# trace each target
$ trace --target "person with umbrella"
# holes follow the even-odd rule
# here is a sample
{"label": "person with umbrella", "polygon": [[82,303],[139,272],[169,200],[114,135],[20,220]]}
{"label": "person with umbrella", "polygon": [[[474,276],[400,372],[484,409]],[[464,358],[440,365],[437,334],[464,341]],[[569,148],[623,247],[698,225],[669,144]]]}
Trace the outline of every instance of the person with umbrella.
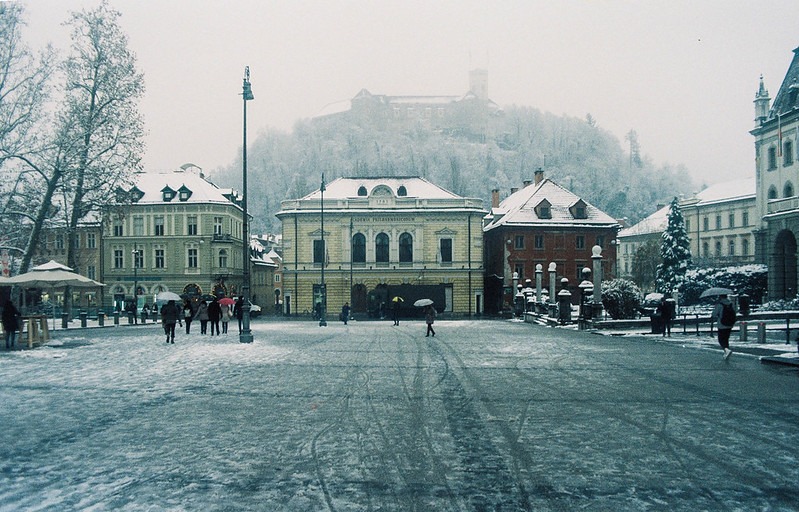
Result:
{"label": "person with umbrella", "polygon": [[175,334],[175,326],[179,318],[180,312],[174,300],[170,300],[161,308],[160,312],[166,336],[166,343],[174,344]]}
{"label": "person with umbrella", "polygon": [[231,298],[225,297],[219,300],[221,311],[222,333],[227,334],[228,332],[229,321],[232,316],[232,309],[235,303]]}
{"label": "person with umbrella", "polygon": [[15,349],[16,334],[20,327],[20,313],[14,305],[11,300],[8,300],[3,308],[2,315],[2,324],[5,335],[5,343],[6,349]]}
{"label": "person with umbrella", "polygon": [[729,347],[729,340],[731,332],[736,320],[736,313],[731,301],[727,297],[726,293],[719,294],[719,299],[714,308],[712,316],[717,325],[717,332],[718,342],[724,352],[723,357],[726,361],[732,353]]}
{"label": "person with umbrella", "polygon": [[436,315],[436,311],[432,304],[426,307],[425,314],[425,319],[427,327],[426,337],[430,337],[431,332],[433,337],[435,336],[435,332],[432,326],[434,322]]}

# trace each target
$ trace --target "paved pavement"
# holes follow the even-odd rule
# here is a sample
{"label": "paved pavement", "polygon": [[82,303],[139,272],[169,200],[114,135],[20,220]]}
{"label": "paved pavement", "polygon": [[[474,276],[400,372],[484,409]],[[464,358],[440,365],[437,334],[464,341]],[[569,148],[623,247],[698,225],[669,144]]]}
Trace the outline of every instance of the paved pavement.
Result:
{"label": "paved pavement", "polygon": [[436,337],[425,338],[423,322],[352,322],[347,327],[333,321],[324,329],[311,322],[254,322],[255,344],[240,344],[236,334],[218,337],[179,334],[175,345],[166,345],[157,326],[55,331],[53,343],[31,350],[0,353],[0,403],[0,510],[201,510],[370,511],[669,510],[799,510],[799,423],[796,416],[797,369],[764,364],[742,347],[726,362],[711,341],[632,335],[605,336],[509,321],[439,321]]}

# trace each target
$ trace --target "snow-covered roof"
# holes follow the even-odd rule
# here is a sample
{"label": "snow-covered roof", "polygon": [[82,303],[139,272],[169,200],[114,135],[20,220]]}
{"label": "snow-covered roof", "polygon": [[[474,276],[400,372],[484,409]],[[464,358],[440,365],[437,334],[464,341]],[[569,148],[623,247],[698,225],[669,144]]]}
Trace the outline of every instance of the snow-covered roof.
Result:
{"label": "snow-covered roof", "polygon": [[[146,172],[136,174],[134,186],[141,194],[136,203],[140,204],[147,203],[156,203],[160,204],[169,203],[230,203],[234,192],[230,189],[223,189],[206,180],[201,174],[191,170],[180,170],[160,172]],[[167,188],[175,193],[175,197],[166,202],[164,192]],[[180,190],[187,190],[190,194],[187,199],[181,201]]]}
{"label": "snow-covered roof", "polygon": [[[612,217],[546,177],[537,185],[529,185],[513,193],[500,203],[487,217],[488,222],[485,227],[485,232],[500,226],[515,225],[615,225],[619,223]],[[581,201],[585,206],[585,218],[576,218],[571,208]],[[544,203],[548,203],[550,218],[541,218],[535,209]]]}
{"label": "snow-covered roof", "polygon": [[756,194],[756,182],[754,177],[750,177],[743,179],[726,181],[712,185],[695,195],[696,198],[700,199],[700,204],[705,203],[725,201],[748,198],[755,198]]}
{"label": "snow-covered roof", "polygon": [[[356,199],[360,197],[370,197],[374,192],[389,191],[395,196],[422,199],[457,199],[459,196],[420,177],[410,176],[406,177],[372,177],[368,178],[348,177],[338,178],[325,185],[325,203],[329,199]],[[301,199],[320,199],[321,193],[318,189]],[[365,191],[365,195],[359,194],[359,190]],[[404,194],[401,188],[404,187]]]}
{"label": "snow-covered roof", "polygon": [[632,226],[621,230],[618,235],[618,238],[656,233],[662,233],[666,228],[668,224],[668,217],[670,204],[662,207],[641,221]]}

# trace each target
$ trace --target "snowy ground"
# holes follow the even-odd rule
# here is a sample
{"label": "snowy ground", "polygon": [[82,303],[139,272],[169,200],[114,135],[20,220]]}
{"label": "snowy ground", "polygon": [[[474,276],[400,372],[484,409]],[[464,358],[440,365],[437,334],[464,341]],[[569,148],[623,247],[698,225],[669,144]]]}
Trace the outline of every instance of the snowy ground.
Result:
{"label": "snowy ground", "polygon": [[436,338],[424,338],[424,324],[415,320],[393,328],[389,322],[335,323],[323,328],[311,322],[253,323],[255,344],[240,344],[236,333],[218,337],[179,334],[174,345],[163,344],[163,333],[156,325],[56,331],[52,343],[32,350],[0,352],[0,403],[0,510],[154,510],[417,511],[498,510],[799,510],[799,426],[794,413],[799,382],[793,369],[766,368],[754,358],[740,353],[724,363],[712,339],[678,335],[664,343],[660,337],[610,337],[508,321],[438,321]]}

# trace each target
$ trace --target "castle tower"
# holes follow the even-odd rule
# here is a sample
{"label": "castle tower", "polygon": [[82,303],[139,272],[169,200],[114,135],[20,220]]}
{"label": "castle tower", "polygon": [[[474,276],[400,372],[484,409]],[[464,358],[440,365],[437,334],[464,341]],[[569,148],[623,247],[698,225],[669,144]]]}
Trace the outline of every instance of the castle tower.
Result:
{"label": "castle tower", "polygon": [[488,101],[488,73],[487,69],[474,69],[469,72],[470,91],[474,94],[481,100]]}

